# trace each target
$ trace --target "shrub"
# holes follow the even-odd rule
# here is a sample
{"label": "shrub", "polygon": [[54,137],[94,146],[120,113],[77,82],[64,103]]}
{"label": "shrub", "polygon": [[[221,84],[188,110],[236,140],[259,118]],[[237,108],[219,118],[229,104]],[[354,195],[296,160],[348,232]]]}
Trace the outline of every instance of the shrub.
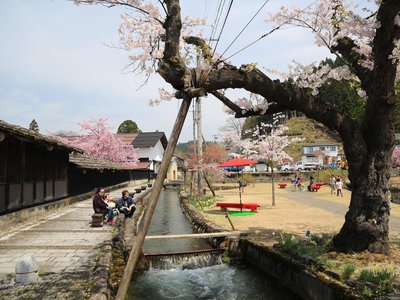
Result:
{"label": "shrub", "polygon": [[231,260],[228,253],[228,250],[225,250],[222,256],[222,258],[221,258],[223,263],[228,264],[229,264]]}
{"label": "shrub", "polygon": [[300,244],[299,240],[297,240],[295,236],[284,233],[280,233],[280,234],[278,237],[278,241],[279,243],[285,251],[286,250],[291,251],[298,250]]}
{"label": "shrub", "polygon": [[242,175],[244,176],[240,179],[242,180],[248,185],[252,184],[253,186],[255,182],[253,175],[248,173]]}
{"label": "shrub", "polygon": [[393,272],[386,269],[378,270],[372,270],[364,269],[360,272],[360,276],[359,277],[361,281],[373,283],[377,285],[377,288],[371,292],[377,296],[380,296],[394,291],[393,284],[394,274]]}
{"label": "shrub", "polygon": [[344,279],[348,279],[354,272],[356,268],[356,265],[354,264],[345,264],[343,268],[343,272],[342,276]]}
{"label": "shrub", "polygon": [[188,198],[187,198],[191,205],[193,205],[196,209],[201,210],[203,206],[203,208],[214,206],[213,205],[219,200],[215,197],[211,196],[206,196],[204,197],[200,200],[202,207],[200,207],[199,203],[196,199],[196,198],[192,196],[188,196]]}

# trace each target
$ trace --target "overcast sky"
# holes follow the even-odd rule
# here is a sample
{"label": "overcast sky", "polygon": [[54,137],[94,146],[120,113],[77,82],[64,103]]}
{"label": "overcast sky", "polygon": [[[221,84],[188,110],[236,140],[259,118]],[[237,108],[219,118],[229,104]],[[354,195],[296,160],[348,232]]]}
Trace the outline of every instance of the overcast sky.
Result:
{"label": "overcast sky", "polygon": [[[158,87],[169,88],[156,73],[145,86],[139,88],[144,80],[143,76],[124,72],[123,68],[129,63],[127,52],[110,46],[119,46],[118,30],[122,9],[108,8],[101,6],[77,6],[66,0],[1,0],[0,5],[0,119],[10,123],[27,127],[34,117],[38,123],[41,133],[48,131],[68,130],[79,131],[77,122],[91,118],[106,117],[115,130],[121,122],[127,119],[133,119],[142,131],[164,131],[169,137],[178,109],[178,101],[164,102],[155,107],[148,106],[148,100],[158,98]],[[294,60],[304,63],[320,60],[330,55],[326,49],[314,47],[311,33],[301,29],[293,28],[276,32],[230,60],[236,65],[258,62],[258,68],[269,67],[287,71],[287,65]],[[217,51],[222,52],[258,9],[264,1],[239,0],[234,2]],[[262,11],[227,53],[228,56],[272,28],[263,21],[269,12],[276,10],[283,3],[294,3],[303,8],[314,1],[286,1],[270,0]],[[203,101],[204,137],[210,141],[229,116],[222,112],[222,104],[210,96]],[[183,15],[190,14],[196,16],[208,16],[210,23],[214,18],[218,0],[187,0],[182,2]],[[185,124],[180,141],[192,140],[191,115]],[[228,94],[233,99],[244,94],[234,90]]]}

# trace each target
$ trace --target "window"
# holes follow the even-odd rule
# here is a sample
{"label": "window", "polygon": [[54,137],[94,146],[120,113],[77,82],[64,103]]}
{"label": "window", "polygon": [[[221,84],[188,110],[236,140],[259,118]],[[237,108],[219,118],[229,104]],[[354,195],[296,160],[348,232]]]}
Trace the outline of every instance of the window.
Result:
{"label": "window", "polygon": [[318,163],[319,161],[318,157],[307,157],[307,163]]}
{"label": "window", "polygon": [[337,151],[337,150],[336,146],[330,146],[330,151]]}

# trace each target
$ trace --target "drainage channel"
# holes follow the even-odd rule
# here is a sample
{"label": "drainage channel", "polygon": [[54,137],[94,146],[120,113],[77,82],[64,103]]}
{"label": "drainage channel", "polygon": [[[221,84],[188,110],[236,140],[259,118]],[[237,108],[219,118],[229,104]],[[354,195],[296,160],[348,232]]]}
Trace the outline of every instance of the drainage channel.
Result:
{"label": "drainage channel", "polygon": [[[275,300],[296,299],[291,295],[282,290],[275,287],[273,283],[260,272],[248,266],[242,265],[233,267],[222,263],[220,250],[211,248],[204,239],[184,238],[180,239],[145,240],[143,249],[146,257],[150,262],[150,269],[143,273],[134,275],[128,293],[128,299],[146,300],[173,299],[267,299]],[[167,190],[161,193],[149,230],[148,235],[165,235],[193,233],[191,225],[185,217],[179,205],[178,190]]]}

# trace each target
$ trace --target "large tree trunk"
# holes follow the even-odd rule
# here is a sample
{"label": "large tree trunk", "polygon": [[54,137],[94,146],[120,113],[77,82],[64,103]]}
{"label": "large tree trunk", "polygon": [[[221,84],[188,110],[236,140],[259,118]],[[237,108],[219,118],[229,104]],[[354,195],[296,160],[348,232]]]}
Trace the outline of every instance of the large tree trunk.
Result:
{"label": "large tree trunk", "polygon": [[[393,130],[382,129],[380,134],[376,136],[375,141],[370,138],[368,142],[369,151],[357,158],[352,157],[350,163],[349,178],[351,182],[352,195],[349,210],[346,214],[345,218],[345,222],[339,233],[334,237],[333,242],[335,249],[341,251],[361,251],[366,250],[376,253],[388,253],[390,204],[389,179],[389,171],[392,151],[394,146],[394,135]],[[390,125],[389,121],[384,123]]]}

